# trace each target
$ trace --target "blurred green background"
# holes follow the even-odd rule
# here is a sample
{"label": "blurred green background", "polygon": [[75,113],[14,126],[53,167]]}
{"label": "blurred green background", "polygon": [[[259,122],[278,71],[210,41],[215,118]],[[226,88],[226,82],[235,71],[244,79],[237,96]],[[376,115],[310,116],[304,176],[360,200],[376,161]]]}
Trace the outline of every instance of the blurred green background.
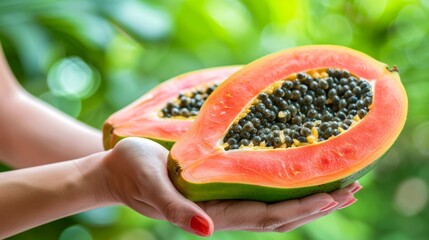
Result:
{"label": "blurred green background", "polygon": [[[409,111],[407,124],[399,139],[376,169],[361,180],[365,188],[357,194],[358,202],[352,206],[288,233],[218,232],[210,239],[286,239],[290,240],[313,239],[347,240],[356,239],[399,240],[406,239],[421,240],[429,238],[428,184],[429,180],[429,83],[427,75],[429,59],[429,0],[402,0],[322,1],[196,0],[105,1],[59,0],[0,0],[0,39],[12,69],[22,84],[29,92],[70,115],[99,129],[108,116],[163,81],[178,74],[205,67],[247,63],[261,56],[283,49],[306,44],[337,44],[351,47],[364,52],[390,65],[397,64],[409,98]],[[87,240],[109,239],[120,240],[147,239],[199,239],[165,222],[151,220],[123,207],[109,207],[79,214],[38,227],[10,238],[14,240],[34,239]]]}

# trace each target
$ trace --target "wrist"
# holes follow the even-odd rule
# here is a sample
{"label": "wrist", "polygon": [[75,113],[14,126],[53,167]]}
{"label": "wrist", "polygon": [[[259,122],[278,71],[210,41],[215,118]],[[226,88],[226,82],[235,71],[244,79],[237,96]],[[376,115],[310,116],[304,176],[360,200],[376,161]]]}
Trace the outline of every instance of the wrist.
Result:
{"label": "wrist", "polygon": [[99,207],[111,205],[119,204],[120,202],[113,192],[109,183],[109,180],[111,180],[111,174],[105,163],[107,158],[109,158],[111,151],[104,151],[106,152],[101,152],[90,155],[81,159],[73,160],[80,173],[83,186],[86,186],[88,193],[95,205]]}

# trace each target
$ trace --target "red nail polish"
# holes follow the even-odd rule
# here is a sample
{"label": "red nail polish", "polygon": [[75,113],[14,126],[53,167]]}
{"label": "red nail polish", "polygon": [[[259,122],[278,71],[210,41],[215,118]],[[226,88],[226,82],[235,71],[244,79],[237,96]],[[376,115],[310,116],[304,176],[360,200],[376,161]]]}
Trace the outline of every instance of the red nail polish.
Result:
{"label": "red nail polish", "polygon": [[363,188],[363,187],[359,185],[359,186],[356,187],[352,190],[351,191],[352,195],[353,194],[357,192]]}
{"label": "red nail polish", "polygon": [[198,216],[193,216],[191,219],[190,224],[190,228],[197,234],[201,236],[207,237],[210,235],[209,224],[206,220]]}
{"label": "red nail polish", "polygon": [[320,212],[323,212],[329,210],[338,205],[338,202],[335,201],[331,203],[324,207],[320,209]]}
{"label": "red nail polish", "polygon": [[338,208],[341,209],[345,208],[351,205],[357,201],[357,200],[358,199],[354,198],[350,200]]}

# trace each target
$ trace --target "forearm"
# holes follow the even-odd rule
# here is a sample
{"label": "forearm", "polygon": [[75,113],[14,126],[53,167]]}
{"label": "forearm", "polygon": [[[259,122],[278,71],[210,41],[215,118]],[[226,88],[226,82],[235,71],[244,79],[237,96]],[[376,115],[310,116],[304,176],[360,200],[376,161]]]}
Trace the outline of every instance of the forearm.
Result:
{"label": "forearm", "polygon": [[0,174],[0,239],[7,237],[35,226],[40,225],[59,218],[98,207],[114,204],[107,187],[104,182],[103,169],[102,161],[107,153],[103,152],[83,158],[75,160],[8,172]]}
{"label": "forearm", "polygon": [[79,158],[103,150],[101,134],[100,132],[66,115],[23,91],[21,91],[16,94],[9,97],[7,105],[0,106],[0,128],[2,132],[2,138],[0,138],[0,160],[3,160],[12,166],[20,168]]}

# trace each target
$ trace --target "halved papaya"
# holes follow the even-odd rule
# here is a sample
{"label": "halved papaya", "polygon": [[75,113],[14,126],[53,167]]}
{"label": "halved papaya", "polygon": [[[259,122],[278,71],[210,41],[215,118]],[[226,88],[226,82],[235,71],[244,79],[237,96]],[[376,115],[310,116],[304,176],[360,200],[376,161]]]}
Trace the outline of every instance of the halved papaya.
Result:
{"label": "halved papaya", "polygon": [[106,150],[114,147],[121,139],[132,136],[148,138],[157,142],[170,149],[174,142],[188,129],[206,98],[217,86],[220,83],[241,67],[239,66],[226,66],[224,67],[208,68],[187,73],[177,76],[163,83],[147,93],[129,105],[109,117],[105,122],[103,129],[103,143]]}
{"label": "halved papaya", "polygon": [[317,45],[300,47],[282,51],[262,58],[251,63],[235,73],[219,86],[206,101],[193,125],[174,145],[169,155],[168,164],[169,175],[176,188],[189,199],[196,201],[220,199],[247,199],[271,202],[301,197],[318,192],[329,192],[348,185],[368,172],[395,141],[404,125],[407,113],[407,96],[398,74],[396,67],[390,68],[386,65],[362,53],[345,47]]}

